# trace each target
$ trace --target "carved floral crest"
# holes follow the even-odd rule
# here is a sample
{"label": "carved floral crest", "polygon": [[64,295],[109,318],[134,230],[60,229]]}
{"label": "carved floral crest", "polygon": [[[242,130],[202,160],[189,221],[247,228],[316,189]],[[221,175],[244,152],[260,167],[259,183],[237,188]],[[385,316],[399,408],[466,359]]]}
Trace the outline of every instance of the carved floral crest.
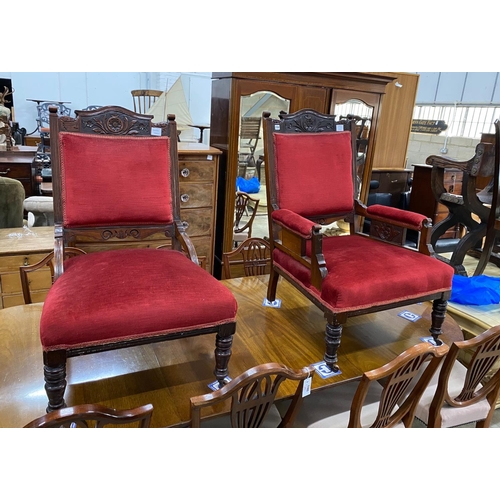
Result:
{"label": "carved floral crest", "polygon": [[95,133],[102,134],[129,135],[144,134],[148,129],[149,123],[148,119],[142,119],[132,118],[116,113],[108,113],[103,116],[95,117],[81,117],[82,129],[89,128]]}

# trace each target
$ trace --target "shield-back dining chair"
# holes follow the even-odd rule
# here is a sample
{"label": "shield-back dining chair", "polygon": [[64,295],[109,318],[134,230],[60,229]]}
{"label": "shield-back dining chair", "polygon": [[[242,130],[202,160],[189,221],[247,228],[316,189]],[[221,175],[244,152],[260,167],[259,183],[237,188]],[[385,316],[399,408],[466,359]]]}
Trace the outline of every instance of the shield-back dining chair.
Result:
{"label": "shield-back dining chair", "polygon": [[[419,421],[432,428],[444,428],[461,426],[465,424],[475,423],[480,428],[489,427],[496,407],[500,390],[500,326],[495,326],[474,338],[453,343],[447,356],[443,361],[440,371],[436,373],[423,394],[417,406],[415,416]],[[460,352],[467,352],[472,355],[468,367],[464,366],[458,359]]]}
{"label": "shield-back dining chair", "polygon": [[24,426],[26,428],[102,428],[108,426],[123,426],[145,428],[150,427],[150,423],[153,410],[153,405],[147,404],[140,407],[124,410],[118,410],[98,404],[81,404],[52,411],[45,415],[35,419]]}
{"label": "shield-back dining chair", "polygon": [[[371,428],[412,427],[418,402],[449,348],[446,344],[436,347],[424,341],[407,349],[395,358],[384,365],[364,373],[359,382],[356,380],[341,384],[335,384],[327,389],[314,392],[305,399],[295,422],[295,427]],[[286,403],[277,402],[277,407],[281,414],[286,410]]]}
{"label": "shield-back dining chair", "polygon": [[[55,234],[54,261],[54,282],[47,295],[41,315],[40,334],[43,351],[45,386],[49,401],[47,411],[65,407],[66,361],[69,357],[204,334],[215,334],[215,376],[222,386],[227,375],[233,335],[236,327],[236,300],[223,284],[199,266],[195,250],[180,219],[177,150],[175,117],[170,115],[167,123],[151,124],[151,118],[120,107],[107,106],[91,111],[80,111],[76,118],[58,117],[56,107],[50,108]],[[64,260],[64,246],[78,247],[80,241],[95,243],[99,247],[115,244],[114,248],[89,253]],[[169,240],[171,248],[153,249],[155,237]]]}
{"label": "shield-back dining chair", "polygon": [[[228,427],[239,428],[278,427],[283,428],[292,427],[302,405],[304,384],[307,379],[314,376],[314,367],[305,367],[299,370],[294,370],[280,363],[265,363],[249,369],[228,383],[223,387],[211,393],[190,398],[191,420],[191,427]],[[282,417],[274,404],[281,384],[287,381],[296,384],[296,390]],[[202,411],[207,417],[210,413],[210,409],[220,408],[226,400],[230,406],[229,414],[211,419],[202,420]]]}
{"label": "shield-back dining chair", "polygon": [[[306,109],[290,114],[281,114],[279,119],[272,119],[269,113],[264,112],[264,131],[269,230],[272,253],[272,264],[267,295],[268,302],[275,302],[279,276],[287,280],[324,312],[327,322],[324,362],[333,370],[338,371],[337,352],[341,342],[342,325],[351,316],[365,314],[429,300],[433,301],[431,333],[438,345],[452,283],[453,269],[437,259],[430,245],[431,220],[420,214],[377,204],[367,207],[357,199],[355,122],[351,120],[336,120],[335,116]],[[338,220],[344,220],[350,223],[350,235],[326,237],[322,232],[322,227]],[[420,237],[417,249],[407,248],[405,244],[407,229],[419,232]],[[361,225],[364,218],[370,218],[370,234],[363,234]]]}

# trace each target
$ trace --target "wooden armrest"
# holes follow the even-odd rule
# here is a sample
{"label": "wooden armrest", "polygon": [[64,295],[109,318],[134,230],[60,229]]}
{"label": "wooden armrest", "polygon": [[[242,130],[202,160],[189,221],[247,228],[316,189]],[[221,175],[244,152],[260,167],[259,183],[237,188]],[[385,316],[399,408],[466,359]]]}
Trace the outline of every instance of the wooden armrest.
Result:
{"label": "wooden armrest", "polygon": [[188,257],[193,262],[198,265],[200,264],[198,258],[195,248],[192,242],[189,237],[185,232],[183,224],[177,223],[175,225],[176,239],[179,243],[181,249]]}

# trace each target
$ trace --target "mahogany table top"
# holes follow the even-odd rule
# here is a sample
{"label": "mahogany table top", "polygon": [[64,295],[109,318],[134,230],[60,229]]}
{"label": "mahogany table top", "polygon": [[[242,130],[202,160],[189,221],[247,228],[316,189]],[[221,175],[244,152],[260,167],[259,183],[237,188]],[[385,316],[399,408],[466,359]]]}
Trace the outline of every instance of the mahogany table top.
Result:
{"label": "mahogany table top", "polygon": [[[215,338],[213,334],[72,358],[68,360],[67,370],[68,384],[65,395],[67,404],[98,403],[122,409],[152,403],[154,407],[152,427],[184,425],[189,419],[189,397],[210,392],[208,386],[213,380]],[[226,280],[222,282],[234,293],[239,305],[237,323],[229,369],[232,378],[251,367],[264,362],[281,362],[293,368],[299,368],[322,360],[324,352],[324,334],[326,322],[320,310],[310,303],[286,281],[280,280],[277,297],[283,300],[280,309],[264,307],[262,303],[266,293],[267,276]],[[44,389],[42,355],[38,328],[42,303],[0,309],[0,427],[21,427],[33,419],[44,414],[47,401]],[[312,385],[313,391],[335,384],[359,378],[363,372],[381,366],[412,345],[421,341],[420,337],[429,335],[430,319],[430,305],[426,303],[405,308],[422,317],[414,323],[397,315],[404,308],[351,318],[345,326],[339,351],[339,365],[342,373],[324,380],[315,373]],[[454,320],[448,316],[444,325],[442,338],[447,343],[464,338],[462,332]],[[284,383],[278,398],[290,397],[295,386]]]}

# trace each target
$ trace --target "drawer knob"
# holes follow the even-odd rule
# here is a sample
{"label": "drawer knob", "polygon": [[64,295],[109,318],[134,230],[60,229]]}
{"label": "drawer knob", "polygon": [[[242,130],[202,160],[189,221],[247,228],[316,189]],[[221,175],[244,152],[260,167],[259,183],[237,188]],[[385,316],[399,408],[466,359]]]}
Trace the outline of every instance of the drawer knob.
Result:
{"label": "drawer knob", "polygon": [[182,169],[181,173],[182,177],[187,178],[190,174],[190,172],[188,168],[183,168],[185,169]]}
{"label": "drawer knob", "polygon": [[29,265],[29,259],[30,258],[26,257],[24,259],[24,264],[22,265],[27,266]]}
{"label": "drawer knob", "polygon": [[182,194],[180,198],[182,202],[186,202],[189,201],[189,195],[187,194]]}
{"label": "drawer knob", "polygon": [[182,227],[183,225],[184,229],[188,229],[189,225],[190,224],[186,221],[182,221]]}

